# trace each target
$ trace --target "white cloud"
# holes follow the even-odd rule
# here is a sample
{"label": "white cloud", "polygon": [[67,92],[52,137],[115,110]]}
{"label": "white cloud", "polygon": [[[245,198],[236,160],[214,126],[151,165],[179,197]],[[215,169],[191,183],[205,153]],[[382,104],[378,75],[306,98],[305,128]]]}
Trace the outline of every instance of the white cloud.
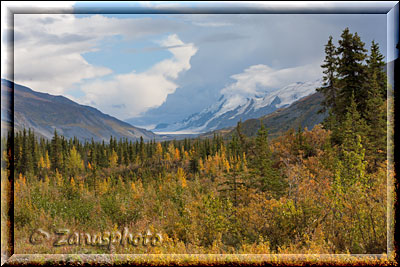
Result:
{"label": "white cloud", "polygon": [[88,52],[97,51],[99,43],[106,38],[112,36],[121,36],[126,39],[134,39],[154,34],[159,34],[179,28],[174,21],[156,20],[149,18],[111,18],[100,15],[78,18],[71,14],[15,14],[14,19],[14,60],[15,82],[20,83],[38,91],[54,94],[63,94],[68,90],[75,87],[86,79],[98,78],[112,73],[112,70],[103,66],[96,66],[88,63],[82,55]]}
{"label": "white cloud", "polygon": [[45,11],[52,10],[56,9],[61,12],[73,12],[73,5],[77,2],[73,1],[1,1],[1,38],[2,42],[1,49],[1,77],[12,79],[9,76],[11,71],[10,67],[12,64],[11,58],[13,54],[12,48],[10,45],[10,34],[12,31],[12,25],[9,24],[10,20],[10,16],[14,16],[10,10],[18,10],[22,8],[26,10]]}
{"label": "white cloud", "polygon": [[229,26],[233,25],[231,23],[221,22],[193,22],[194,25],[205,27],[222,27]]}
{"label": "white cloud", "polygon": [[73,84],[81,82],[82,80],[101,76],[111,73],[110,69],[100,66],[94,66],[89,64],[81,55],[86,52],[94,51],[96,43],[101,37],[96,35],[96,33],[89,33],[90,26],[82,22],[82,31],[76,34],[78,27],[77,19],[72,15],[67,14],[57,15],[47,15],[37,14],[33,15],[21,14],[15,14],[15,32],[14,59],[15,82],[28,86],[35,90],[55,94],[62,94],[73,86]]}
{"label": "white cloud", "polygon": [[274,69],[269,66],[261,64],[257,65],[253,65],[246,69],[241,73],[230,76],[237,81],[230,84],[221,90],[221,94],[228,96],[233,99],[234,97],[240,98],[262,94],[269,90],[280,88],[294,82],[314,80],[321,77],[322,73],[318,61],[318,63],[289,68],[279,69]]}
{"label": "white cloud", "polygon": [[168,51],[172,53],[172,58],[164,60],[156,64],[147,71],[140,73],[132,72],[127,74],[117,75],[108,81],[99,81],[89,82],[81,86],[82,90],[86,94],[82,102],[99,108],[104,112],[122,119],[125,119],[137,116],[151,108],[157,107],[164,103],[168,95],[174,93],[178,86],[175,82],[179,74],[191,68],[190,61],[191,57],[197,52],[197,48],[191,43],[185,44],[175,35],[170,35],[164,40],[160,42],[160,45],[168,47]]}

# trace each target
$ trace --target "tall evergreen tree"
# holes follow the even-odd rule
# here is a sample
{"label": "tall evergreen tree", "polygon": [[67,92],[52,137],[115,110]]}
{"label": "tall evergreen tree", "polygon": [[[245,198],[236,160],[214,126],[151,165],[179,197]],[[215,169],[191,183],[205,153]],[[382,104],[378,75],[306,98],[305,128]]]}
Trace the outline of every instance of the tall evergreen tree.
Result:
{"label": "tall evergreen tree", "polygon": [[[246,136],[242,133],[242,121],[240,120],[237,124],[236,130],[238,138],[239,138],[240,145],[238,153],[239,153],[240,156],[241,154],[242,156],[243,152],[247,153],[248,151],[248,144]],[[261,122],[260,122],[261,124],[263,123]]]}
{"label": "tall evergreen tree", "polygon": [[146,154],[144,141],[142,136],[140,136],[139,151],[139,155],[142,162],[145,160]]}
{"label": "tall evergreen tree", "polygon": [[261,127],[258,132],[255,142],[255,155],[252,159],[250,163],[251,185],[249,185],[264,191],[269,191],[274,198],[278,198],[283,195],[286,185],[286,183],[280,173],[279,170],[274,168],[273,165],[272,153],[269,147],[268,140],[268,133],[263,124],[261,124]]}
{"label": "tall evergreen tree", "polygon": [[387,80],[386,75],[383,69],[384,66],[383,57],[379,50],[379,45],[372,41],[371,49],[369,58],[367,59],[368,69],[368,93],[366,101],[366,106],[363,114],[368,126],[366,133],[367,145],[365,146],[366,150],[366,157],[373,162],[374,167],[376,167],[377,163],[386,159],[387,133],[387,119],[386,96],[387,87],[386,89]]}
{"label": "tall evergreen tree", "polygon": [[61,171],[63,162],[62,157],[62,148],[61,141],[55,128],[54,133],[54,135],[51,141],[51,152],[50,150],[51,164],[53,170],[59,169],[57,170]]}
{"label": "tall evergreen tree", "polygon": [[38,162],[40,157],[39,152],[39,150],[36,138],[35,137],[34,132],[29,129],[28,134],[29,150],[30,148],[29,153],[31,153],[31,158],[32,162],[29,163],[31,170],[36,174],[38,173]]}
{"label": "tall evergreen tree", "polygon": [[[20,165],[22,173],[26,174],[29,172],[33,171],[33,165],[32,158],[31,145],[26,131],[24,128],[22,136],[22,146],[21,165]],[[30,135],[30,130],[29,133]]]}
{"label": "tall evergreen tree", "polygon": [[356,140],[357,136],[365,140],[365,133],[367,127],[365,120],[361,116],[357,109],[357,105],[355,101],[354,95],[351,95],[349,102],[350,102],[350,106],[347,108],[345,117],[340,128],[334,129],[332,134],[338,136],[340,143],[344,145],[344,147],[349,148],[355,148],[351,146],[353,146]]}
{"label": "tall evergreen tree", "polygon": [[366,60],[368,71],[368,83],[374,82],[378,83],[376,85],[379,89],[378,91],[383,99],[386,99],[387,91],[387,76],[384,70],[385,65],[384,58],[379,49],[379,44],[377,43],[373,40],[371,44],[370,53],[370,54]]}
{"label": "tall evergreen tree", "polygon": [[337,70],[338,64],[337,51],[335,46],[333,43],[333,37],[329,36],[328,42],[325,46],[325,54],[326,54],[324,62],[321,66],[324,70],[323,71],[324,74],[323,79],[323,87],[317,89],[317,91],[323,93],[325,97],[322,103],[323,109],[322,107],[321,112],[325,112],[327,109],[332,108],[332,110],[336,111],[336,104],[338,91],[339,89],[337,83]]}
{"label": "tall evergreen tree", "polygon": [[345,112],[350,105],[350,99],[353,94],[359,110],[365,107],[366,92],[365,88],[366,82],[366,68],[363,62],[367,57],[366,50],[363,43],[357,33],[354,34],[350,33],[347,27],[343,32],[339,41],[339,47],[336,49],[339,56],[337,70],[340,81],[339,86],[340,87],[339,98],[336,104],[338,105],[336,114],[341,119],[345,116]]}

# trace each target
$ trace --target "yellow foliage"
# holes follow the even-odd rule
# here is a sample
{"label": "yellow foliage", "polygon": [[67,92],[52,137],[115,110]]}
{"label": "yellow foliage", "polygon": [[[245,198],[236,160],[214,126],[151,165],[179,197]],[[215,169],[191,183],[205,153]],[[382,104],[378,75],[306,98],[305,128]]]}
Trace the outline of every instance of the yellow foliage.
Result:
{"label": "yellow foliage", "polygon": [[84,164],[79,153],[76,149],[75,146],[73,146],[70,152],[68,163],[68,167],[70,171],[74,174],[75,174],[79,171],[83,170],[84,168]]}
{"label": "yellow foliage", "polygon": [[238,171],[240,170],[240,163],[238,162],[236,162],[235,166],[235,170]]}
{"label": "yellow foliage", "polygon": [[38,168],[44,168],[45,166],[45,164],[43,156],[41,156],[38,162]]}
{"label": "yellow foliage", "polygon": [[19,181],[21,180],[17,179],[15,182],[15,189],[14,187],[15,193],[18,193],[20,190],[20,182]]}
{"label": "yellow foliage", "polygon": [[116,167],[118,159],[118,155],[117,154],[113,149],[112,152],[109,158],[109,164],[111,168]]}
{"label": "yellow foliage", "polygon": [[46,169],[50,169],[51,166],[49,157],[48,152],[49,151],[46,151],[44,161],[45,166],[44,164],[44,166]]}
{"label": "yellow foliage", "polygon": [[179,167],[177,171],[177,176],[180,182],[181,182],[181,185],[184,189],[187,186],[186,175],[183,169]]}
{"label": "yellow foliage", "polygon": [[78,183],[79,187],[79,190],[82,194],[85,190],[84,183],[83,181],[79,181]]}
{"label": "yellow foliage", "polygon": [[222,142],[221,147],[220,154],[222,159],[225,159],[226,157],[226,149],[224,145],[223,144]]}
{"label": "yellow foliage", "polygon": [[204,169],[204,166],[202,158],[200,158],[198,164],[199,165],[199,169],[200,171],[204,171],[205,167]]}
{"label": "yellow foliage", "polygon": [[183,177],[181,181],[181,184],[184,189],[187,185],[186,179]]}
{"label": "yellow foliage", "polygon": [[[270,261],[278,259],[275,253],[326,254],[351,251],[353,243],[361,246],[356,252],[362,253],[371,241],[385,243],[387,234],[385,217],[388,200],[386,176],[388,168],[384,164],[374,173],[369,174],[370,187],[366,189],[357,183],[349,189],[348,195],[340,195],[332,186],[334,171],[326,166],[324,161],[331,162],[322,152],[317,156],[302,158],[293,154],[291,140],[285,143],[281,140],[273,145],[284,178],[289,184],[288,193],[277,199],[253,186],[237,186],[228,198],[222,193],[225,188],[219,185],[232,176],[237,185],[252,175],[251,167],[247,175],[247,161],[245,152],[239,156],[227,156],[233,154],[222,145],[222,150],[204,159],[192,148],[187,152],[170,143],[167,153],[161,143],[156,144],[155,158],[143,167],[155,168],[149,173],[141,172],[140,166],[118,170],[105,169],[93,180],[89,170],[96,167],[88,161],[86,174],[68,174],[73,178],[69,180],[58,172],[40,172],[44,180],[25,178],[21,172],[15,182],[15,199],[18,218],[16,230],[17,244],[23,243],[32,252],[30,245],[24,242],[30,238],[24,232],[37,224],[53,225],[64,224],[62,217],[51,217],[54,207],[78,209],[80,215],[88,215],[89,221],[84,217],[74,219],[71,224],[91,233],[100,229],[119,231],[118,226],[125,227],[124,217],[135,218],[134,224],[128,225],[133,230],[144,231],[148,227],[153,233],[159,230],[163,237],[163,245],[155,247],[115,246],[115,254],[134,253],[161,253],[165,255],[172,253],[188,253],[194,255],[198,253],[267,254],[274,254]],[[79,191],[82,198],[78,201],[66,202],[67,193],[59,187],[65,186]],[[189,159],[198,160],[198,173],[189,172]],[[113,150],[108,156],[111,166],[117,166],[118,157]],[[58,252],[77,252],[78,248],[66,246],[62,248],[53,248]],[[37,165],[42,169],[47,168],[47,157],[43,154]],[[100,248],[87,246],[83,251],[102,252]],[[305,132],[305,136],[312,140],[318,137]],[[51,202],[42,209],[43,200]],[[129,170],[134,177],[128,181]],[[87,203],[94,203],[93,208],[89,209]],[[233,204],[233,192],[237,205]],[[389,172],[389,176],[393,179],[394,173]],[[116,198],[107,197],[108,192]],[[167,161],[161,161],[163,155]],[[103,179],[103,175],[112,176]],[[39,190],[39,196],[33,195]],[[230,245],[238,240],[235,246]],[[232,174],[236,170],[240,172]]]}
{"label": "yellow foliage", "polygon": [[73,189],[75,190],[76,189],[75,186],[75,181],[73,177],[71,177],[70,183]]}
{"label": "yellow foliage", "polygon": [[242,161],[242,167],[244,172],[247,172],[248,168],[247,170],[247,165],[246,154],[247,153],[243,152]]}
{"label": "yellow foliage", "polygon": [[125,185],[125,184],[121,176],[119,174],[118,181],[119,179],[119,183],[123,188]]}
{"label": "yellow foliage", "polygon": [[167,153],[165,158],[167,162],[170,162],[171,161],[171,157],[169,153]]}
{"label": "yellow foliage", "polygon": [[229,162],[226,160],[224,160],[224,165],[225,169],[229,174],[230,167]]}
{"label": "yellow foliage", "polygon": [[99,183],[99,194],[102,195],[108,191],[109,190],[111,181],[109,177],[106,179],[102,179],[104,180]]}
{"label": "yellow foliage", "polygon": [[158,157],[162,157],[163,151],[163,149],[160,142],[158,142],[156,146],[156,154]]}
{"label": "yellow foliage", "polygon": [[23,176],[22,175],[20,172],[19,178],[20,178],[23,185],[24,186],[26,186],[26,178],[27,177]]}
{"label": "yellow foliage", "polygon": [[168,153],[171,159],[172,157],[173,159],[175,152],[175,148],[173,143],[171,141],[168,146]]}
{"label": "yellow foliage", "polygon": [[132,191],[136,192],[136,187],[134,182],[132,182],[130,183]]}
{"label": "yellow foliage", "polygon": [[175,160],[180,160],[180,152],[178,148],[175,148],[174,159]]}
{"label": "yellow foliage", "polygon": [[58,172],[58,169],[56,169],[56,175],[55,173],[56,181],[58,186],[61,187],[63,186],[63,179],[62,175]]}
{"label": "yellow foliage", "polygon": [[46,173],[44,180],[45,185],[48,186],[49,186],[50,181],[48,176]]}

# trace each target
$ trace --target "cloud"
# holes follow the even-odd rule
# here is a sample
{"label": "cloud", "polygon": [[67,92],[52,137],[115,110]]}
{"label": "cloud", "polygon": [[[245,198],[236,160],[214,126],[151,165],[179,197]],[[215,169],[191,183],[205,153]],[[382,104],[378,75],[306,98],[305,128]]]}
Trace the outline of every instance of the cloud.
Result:
{"label": "cloud", "polygon": [[230,32],[221,32],[217,34],[213,34],[206,36],[202,39],[201,38],[201,42],[208,42],[212,43],[217,42],[229,42],[247,38],[247,36],[241,34]]}
{"label": "cloud", "polygon": [[[1,76],[10,79],[13,77],[12,72],[12,58],[13,54],[12,45],[13,47],[12,38],[13,30],[11,22],[12,16],[14,16],[10,10],[25,11],[30,11],[34,10],[38,13],[42,12],[44,13],[50,10],[57,10],[57,12],[73,12],[73,5],[76,3],[73,1],[55,1],[51,2],[47,1],[2,1],[1,4],[1,43],[2,41],[1,50]],[[42,20],[42,24],[51,23],[50,18]],[[16,41],[18,36],[15,36],[14,42]]]}
{"label": "cloud", "polygon": [[197,26],[208,27],[220,27],[231,26],[232,24],[224,22],[193,22],[193,24]]}
{"label": "cloud", "polygon": [[107,67],[93,65],[86,61],[82,54],[90,52],[98,51],[100,43],[107,38],[114,36],[120,36],[126,40],[133,40],[178,29],[182,26],[171,20],[144,18],[111,18],[100,15],[78,18],[71,14],[15,14],[14,19],[14,30],[15,34],[14,53],[15,82],[23,84],[39,91],[54,94],[63,94],[88,79],[95,79],[114,73]]}
{"label": "cloud", "polygon": [[164,60],[156,64],[147,71],[140,73],[133,72],[126,74],[116,75],[111,80],[105,81],[97,80],[92,82],[88,82],[82,85],[82,91],[86,94],[81,102],[88,104],[93,104],[104,112],[122,119],[125,119],[137,116],[151,108],[157,107],[161,105],[165,102],[168,95],[174,93],[179,86],[175,81],[181,73],[190,69],[190,58],[197,53],[197,49],[192,43],[184,44],[175,33],[158,43],[163,47],[169,47],[168,51],[172,54],[172,58]]}
{"label": "cloud", "polygon": [[267,65],[261,64],[250,66],[241,73],[230,76],[237,81],[230,84],[221,90],[221,94],[228,96],[231,98],[236,97],[241,98],[265,93],[265,92],[280,88],[294,82],[315,80],[321,77],[321,69],[318,63],[295,67],[279,69],[275,69]]}

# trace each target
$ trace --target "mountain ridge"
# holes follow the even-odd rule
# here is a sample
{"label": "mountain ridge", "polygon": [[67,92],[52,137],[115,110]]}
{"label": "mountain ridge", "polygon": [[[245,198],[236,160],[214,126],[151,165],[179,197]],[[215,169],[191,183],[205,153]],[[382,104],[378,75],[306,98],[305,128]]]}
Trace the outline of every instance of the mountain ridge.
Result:
{"label": "mountain ridge", "polygon": [[253,118],[257,118],[271,113],[280,108],[289,106],[294,102],[304,97],[315,93],[316,89],[322,85],[322,80],[320,79],[310,82],[299,82],[293,83],[279,89],[272,91],[266,91],[265,94],[249,96],[243,98],[239,95],[228,96],[222,95],[217,102],[198,113],[192,114],[182,121],[171,124],[159,124],[152,130],[158,133],[173,131],[185,131],[199,133],[211,131],[233,126],[240,120],[245,120]]}
{"label": "mountain ridge", "polygon": [[[46,93],[37,92],[25,86],[17,84],[5,79],[1,79],[1,89],[2,97],[11,94],[14,88],[14,126],[16,130],[21,130],[24,128],[30,128],[39,135],[46,138],[52,138],[55,128],[61,134],[68,138],[76,137],[81,140],[83,140],[108,141],[111,136],[118,138],[126,138],[130,140],[138,140],[142,136],[144,140],[151,140],[156,138],[156,135],[150,131],[136,127],[102,112],[95,108],[90,106],[81,105],[63,96],[57,96]],[[11,111],[2,104],[2,120],[2,124],[11,123]]]}
{"label": "mountain ridge", "polygon": [[[276,137],[284,133],[290,129],[296,129],[301,126],[302,130],[306,127],[310,130],[316,125],[322,122],[328,114],[327,112],[323,113],[318,112],[322,109],[321,104],[324,98],[323,94],[316,92],[316,93],[309,95],[298,100],[287,107],[278,109],[275,111],[259,118],[251,119],[242,122],[241,129],[242,133],[249,137],[255,136],[262,123],[267,128],[269,137],[272,138]],[[220,134],[227,139],[231,138],[236,131],[235,126],[212,131],[200,135],[201,138],[211,138],[214,134]]]}

